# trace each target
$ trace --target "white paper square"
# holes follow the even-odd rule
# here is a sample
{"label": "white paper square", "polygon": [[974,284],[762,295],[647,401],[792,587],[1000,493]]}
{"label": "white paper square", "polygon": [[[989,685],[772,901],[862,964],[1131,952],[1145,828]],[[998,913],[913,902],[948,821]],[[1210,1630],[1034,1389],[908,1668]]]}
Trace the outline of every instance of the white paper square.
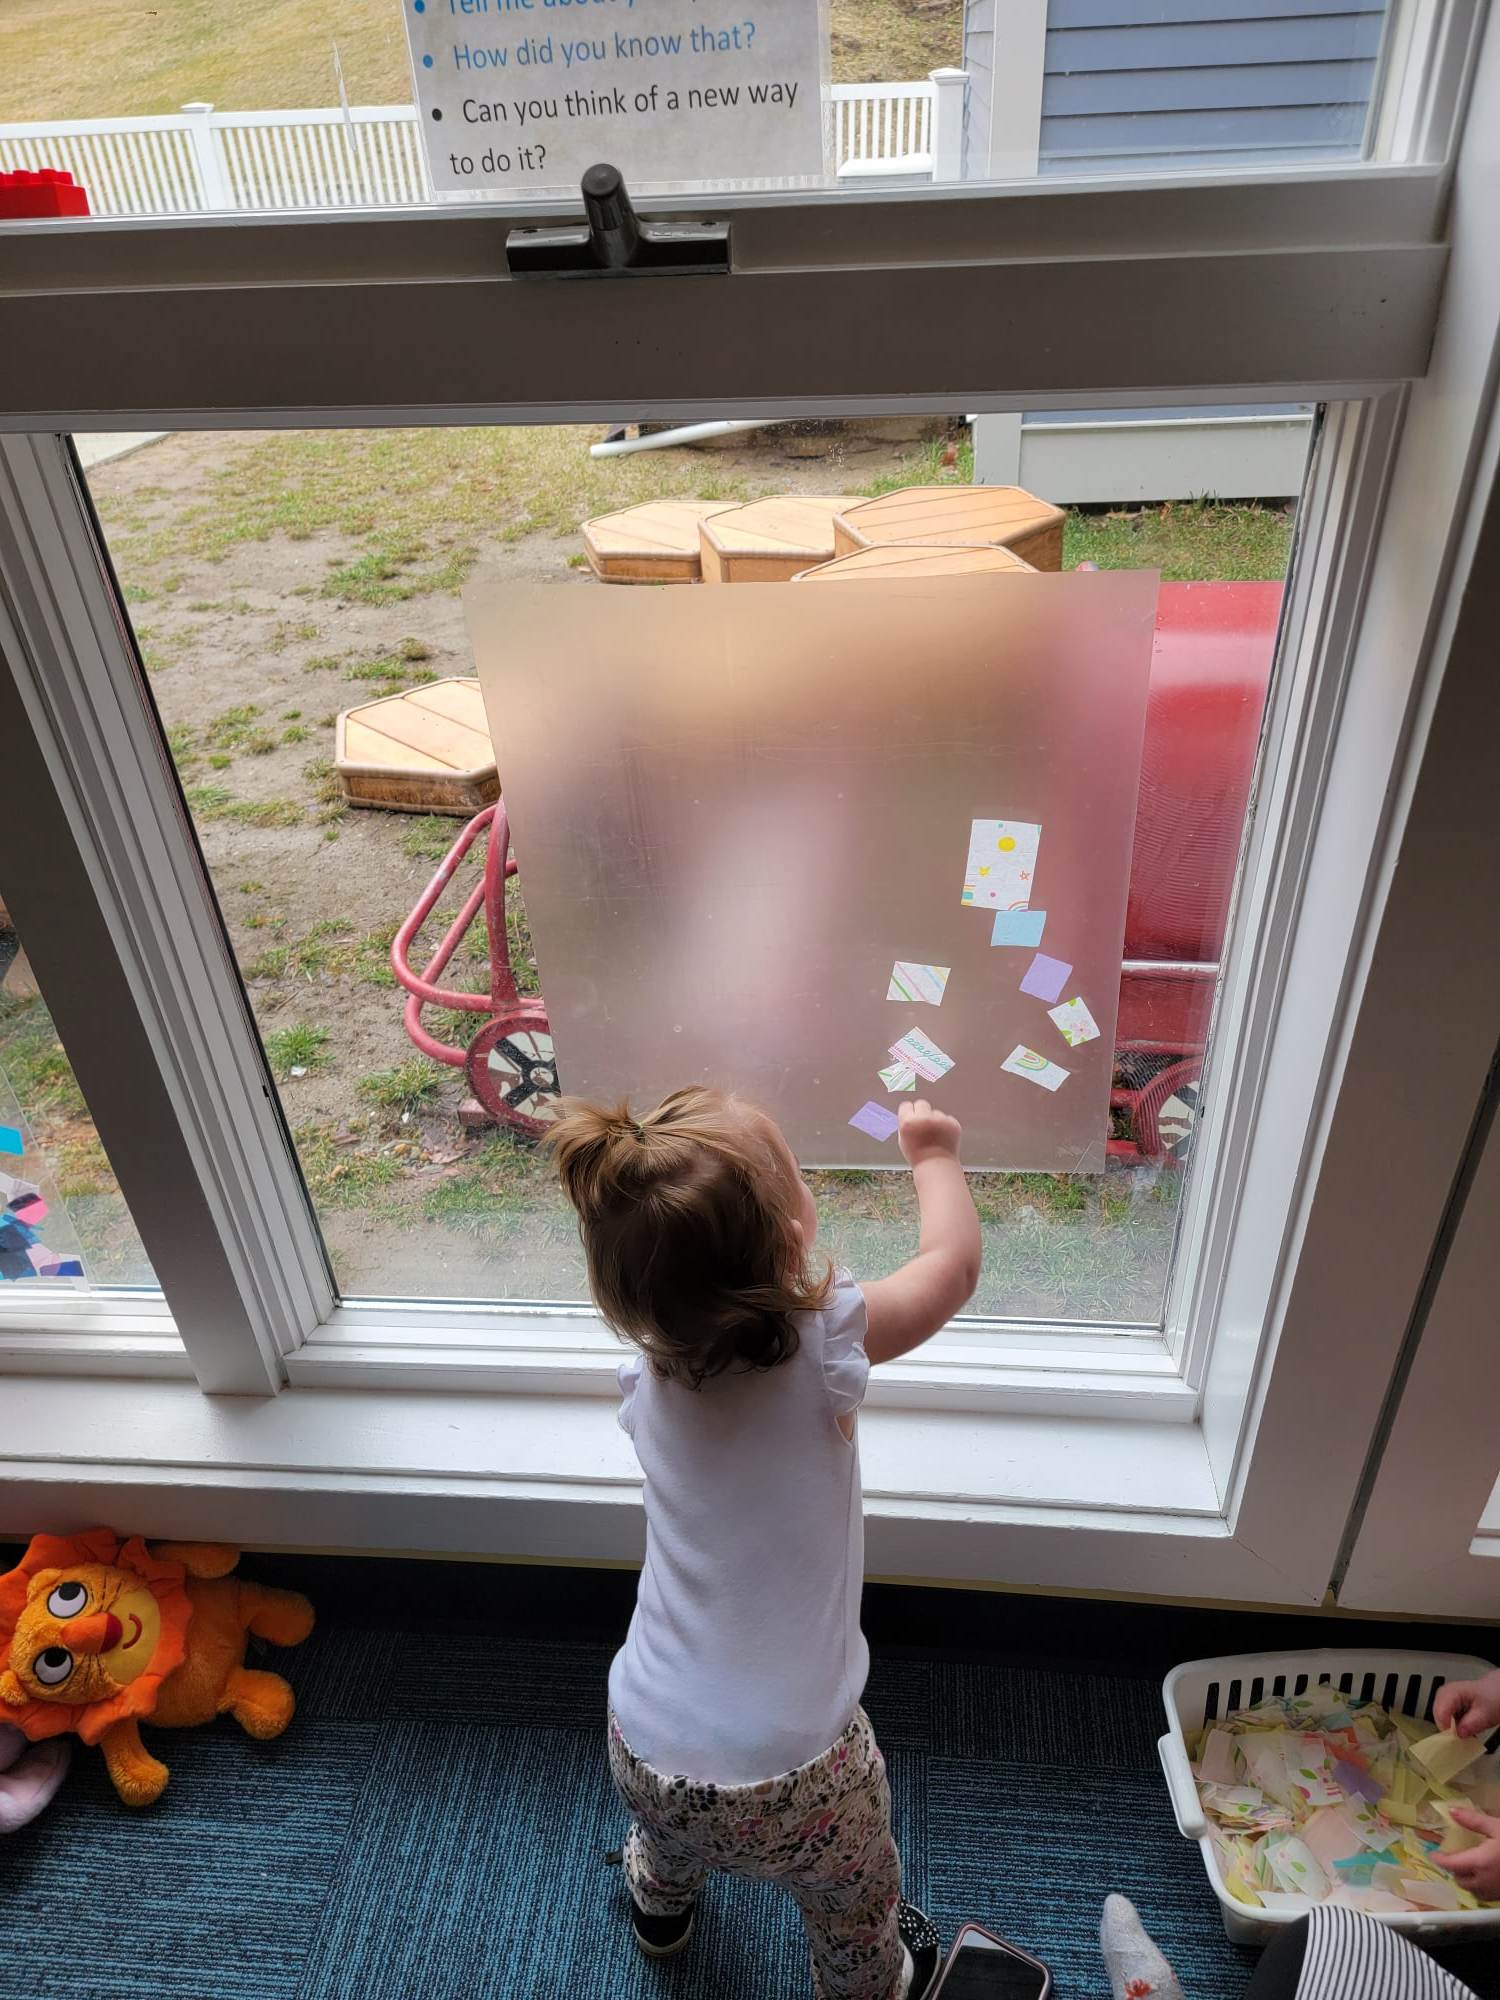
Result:
{"label": "white paper square", "polygon": [[999,819],[977,819],[972,822],[962,901],[965,906],[1025,911],[1030,905],[1041,830],[1040,824]]}
{"label": "white paper square", "polygon": [[1098,1038],[1101,1031],[1083,999],[1077,996],[1048,1010],[1049,1016],[1070,1046],[1076,1047]]}
{"label": "white paper square", "polygon": [[1023,1045],[1018,1045],[1001,1065],[1002,1069],[1041,1086],[1050,1092],[1055,1092],[1068,1078],[1071,1072]]}

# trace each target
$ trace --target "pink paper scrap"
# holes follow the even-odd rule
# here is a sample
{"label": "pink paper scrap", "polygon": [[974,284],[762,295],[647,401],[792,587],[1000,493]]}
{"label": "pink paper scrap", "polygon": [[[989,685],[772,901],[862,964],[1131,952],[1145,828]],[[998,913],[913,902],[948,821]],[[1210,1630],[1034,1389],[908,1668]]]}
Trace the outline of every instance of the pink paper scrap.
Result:
{"label": "pink paper scrap", "polygon": [[17,1205],[9,1211],[23,1222],[31,1226],[37,1226],[45,1219],[49,1212],[48,1204],[37,1195]]}

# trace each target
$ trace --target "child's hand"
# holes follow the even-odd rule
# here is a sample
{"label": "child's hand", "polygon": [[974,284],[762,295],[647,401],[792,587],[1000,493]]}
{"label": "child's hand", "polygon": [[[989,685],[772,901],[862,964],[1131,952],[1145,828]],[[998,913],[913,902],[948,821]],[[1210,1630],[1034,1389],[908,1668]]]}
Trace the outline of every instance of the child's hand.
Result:
{"label": "child's hand", "polygon": [[1472,1737],[1484,1734],[1500,1724],[1500,1670],[1496,1670],[1475,1681],[1446,1683],[1439,1691],[1434,1704],[1433,1719],[1439,1729],[1454,1728],[1460,1737]]}
{"label": "child's hand", "polygon": [[934,1109],[925,1099],[902,1102],[899,1112],[898,1143],[909,1165],[914,1168],[925,1160],[939,1157],[958,1158],[962,1127],[958,1120],[945,1112]]}
{"label": "child's hand", "polygon": [[1481,1845],[1457,1854],[1435,1856],[1459,1884],[1483,1901],[1500,1900],[1500,1820],[1469,1807],[1455,1807],[1452,1814],[1454,1822],[1469,1831],[1486,1837]]}

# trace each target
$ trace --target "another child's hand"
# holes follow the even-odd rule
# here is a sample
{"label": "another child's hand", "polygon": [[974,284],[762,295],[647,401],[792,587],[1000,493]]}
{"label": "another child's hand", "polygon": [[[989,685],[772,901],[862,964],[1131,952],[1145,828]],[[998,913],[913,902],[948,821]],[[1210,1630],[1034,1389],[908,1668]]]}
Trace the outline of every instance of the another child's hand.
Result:
{"label": "another child's hand", "polygon": [[1454,1807],[1452,1815],[1454,1822],[1469,1831],[1486,1837],[1481,1845],[1457,1854],[1435,1856],[1460,1885],[1485,1902],[1500,1900],[1500,1820],[1470,1807]]}
{"label": "another child's hand", "polygon": [[1433,1718],[1439,1730],[1454,1728],[1460,1737],[1472,1737],[1486,1733],[1500,1724],[1500,1670],[1495,1670],[1475,1681],[1446,1683],[1439,1691],[1434,1704]]}
{"label": "another child's hand", "polygon": [[962,1127],[958,1120],[945,1112],[934,1109],[925,1099],[902,1102],[899,1112],[898,1143],[909,1165],[914,1168],[924,1161],[945,1156],[957,1161]]}

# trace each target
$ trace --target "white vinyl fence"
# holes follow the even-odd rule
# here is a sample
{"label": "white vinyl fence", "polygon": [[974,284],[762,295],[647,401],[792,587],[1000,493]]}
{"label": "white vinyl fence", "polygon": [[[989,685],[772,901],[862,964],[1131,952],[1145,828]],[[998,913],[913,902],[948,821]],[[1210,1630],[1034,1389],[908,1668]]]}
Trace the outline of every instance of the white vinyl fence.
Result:
{"label": "white vinyl fence", "polygon": [[[432,200],[413,106],[223,112],[199,102],[174,115],[0,125],[0,171],[64,169],[87,190],[94,214],[123,215],[314,209],[418,204]],[[958,179],[966,76],[961,71],[938,70],[922,81],[833,86],[836,157],[841,178],[880,176]]]}

